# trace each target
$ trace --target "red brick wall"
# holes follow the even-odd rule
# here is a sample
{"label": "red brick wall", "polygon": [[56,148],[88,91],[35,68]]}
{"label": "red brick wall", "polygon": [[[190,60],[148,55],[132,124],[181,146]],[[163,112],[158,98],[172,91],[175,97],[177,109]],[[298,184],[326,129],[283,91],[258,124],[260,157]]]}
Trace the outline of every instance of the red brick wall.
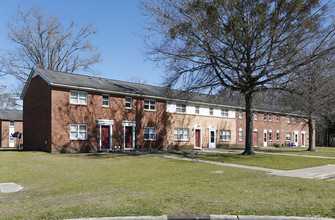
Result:
{"label": "red brick wall", "polygon": [[51,91],[49,85],[39,76],[37,76],[32,79],[24,97],[23,104],[23,129],[24,145],[24,149],[29,150],[35,150],[50,151],[50,146],[51,139],[50,135],[51,109]]}
{"label": "red brick wall", "polygon": [[[163,144],[165,133],[165,128],[168,122],[168,117],[166,113],[166,105],[164,101],[156,100],[156,111],[148,111],[143,109],[144,101],[142,98],[133,98],[132,109],[125,109],[125,96],[116,96],[110,95],[110,107],[102,107],[102,93],[88,93],[87,105],[80,105],[70,104],[70,89],[53,88],[52,93],[52,117],[51,121],[52,127],[51,132],[52,152],[65,151],[86,151],[84,152],[96,151],[99,143],[99,130],[98,119],[113,120],[114,124],[112,129],[113,135],[113,146],[123,146],[123,128],[122,121],[136,121],[135,136],[135,146],[147,148],[160,148]],[[70,140],[70,124],[87,124],[87,140]],[[157,130],[156,141],[144,141],[144,127],[156,127]]]}
{"label": "red brick wall", "polygon": [[[253,132],[257,128],[258,136],[258,146],[264,146],[264,140],[263,142],[264,134],[264,130],[267,130],[267,146],[273,146],[274,143],[282,145],[283,144],[294,143],[294,132],[297,131],[299,132],[298,137],[298,144],[301,145],[301,135],[303,131],[306,133],[305,140],[305,146],[308,146],[309,142],[308,141],[308,127],[307,123],[301,123],[301,117],[298,117],[297,123],[295,123],[295,117],[291,116],[291,123],[286,123],[286,115],[279,114],[279,122],[277,122],[277,114],[272,114],[272,121],[269,121],[269,113],[267,113],[267,121],[264,121],[264,112],[257,112],[257,120],[254,120],[253,116]],[[236,128],[236,134],[237,132],[236,139],[237,145],[241,146],[245,145],[245,126],[246,120],[245,122],[246,116],[243,110],[243,116],[241,120],[238,116],[238,110],[236,110],[236,121],[237,119]],[[243,140],[239,142],[239,137],[238,133],[240,128],[242,128],[243,134]],[[286,134],[287,132],[291,133],[291,141],[286,141]],[[269,141],[269,133],[270,129],[272,132],[272,141]],[[277,129],[280,133],[280,137],[278,142],[277,140]]]}

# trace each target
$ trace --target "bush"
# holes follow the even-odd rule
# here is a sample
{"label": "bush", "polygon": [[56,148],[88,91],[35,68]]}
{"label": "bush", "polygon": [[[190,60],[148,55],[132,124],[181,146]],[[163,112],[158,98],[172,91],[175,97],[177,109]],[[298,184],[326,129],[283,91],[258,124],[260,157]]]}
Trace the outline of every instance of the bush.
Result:
{"label": "bush", "polygon": [[280,144],[275,143],[274,142],[273,147],[279,148],[280,146]]}

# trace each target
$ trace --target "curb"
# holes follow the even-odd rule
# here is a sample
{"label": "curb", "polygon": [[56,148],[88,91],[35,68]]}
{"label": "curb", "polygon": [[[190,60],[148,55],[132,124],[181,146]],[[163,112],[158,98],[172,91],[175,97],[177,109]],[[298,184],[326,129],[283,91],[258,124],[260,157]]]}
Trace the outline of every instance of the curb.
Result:
{"label": "curb", "polygon": [[265,216],[247,215],[249,216],[243,215],[181,215],[171,216],[163,215],[161,216],[139,216],[117,217],[113,217],[93,218],[89,218],[67,219],[70,220],[335,220],[334,218],[313,217],[309,217],[287,216]]}

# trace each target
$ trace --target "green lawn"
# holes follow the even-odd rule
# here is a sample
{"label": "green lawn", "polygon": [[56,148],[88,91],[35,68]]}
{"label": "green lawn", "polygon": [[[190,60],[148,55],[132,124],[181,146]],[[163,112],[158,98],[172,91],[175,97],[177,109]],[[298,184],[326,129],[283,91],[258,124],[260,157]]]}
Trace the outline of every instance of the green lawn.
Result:
{"label": "green lawn", "polygon": [[[1,218],[8,219],[51,219],[89,217],[154,215],[200,214],[263,215],[318,216],[335,217],[335,181],[317,180],[272,176],[268,175],[264,172],[191,162],[179,161],[147,156],[129,156],[122,154],[95,155],[91,154],[51,154],[39,152],[22,152],[0,151],[0,182],[15,182],[25,187],[23,191],[9,194],[0,193],[0,208]],[[267,154],[257,160],[267,160]],[[243,157],[238,160],[245,160],[250,157]],[[213,172],[221,169],[222,173]]]}

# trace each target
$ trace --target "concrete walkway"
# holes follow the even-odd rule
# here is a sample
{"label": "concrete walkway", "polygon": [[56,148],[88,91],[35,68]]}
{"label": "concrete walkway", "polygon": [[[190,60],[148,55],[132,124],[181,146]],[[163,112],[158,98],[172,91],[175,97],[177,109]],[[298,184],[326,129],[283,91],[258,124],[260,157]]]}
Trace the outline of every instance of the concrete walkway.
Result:
{"label": "concrete walkway", "polygon": [[212,164],[220,166],[234,167],[239,168],[249,169],[262,171],[269,172],[270,175],[284,176],[291,177],[295,177],[311,179],[322,179],[335,180],[335,165],[331,164],[330,164],[323,166],[307,168],[302,169],[290,170],[282,170],[259,167],[243,165],[227,163],[211,161],[201,160],[189,158],[177,157],[168,155],[156,154],[148,154],[148,155],[165,158],[170,159],[186,161],[197,162]]}
{"label": "concrete walkway", "polygon": [[[289,156],[300,157],[313,158],[330,159],[334,159],[335,161],[335,157],[322,156],[312,155],[299,155],[295,154],[279,153],[264,152],[260,151],[256,151],[257,154],[267,154],[278,155]],[[242,150],[224,150],[226,151],[220,150],[210,150],[204,149],[206,150],[201,150],[201,152],[212,153],[228,154],[241,153],[244,151]]]}

